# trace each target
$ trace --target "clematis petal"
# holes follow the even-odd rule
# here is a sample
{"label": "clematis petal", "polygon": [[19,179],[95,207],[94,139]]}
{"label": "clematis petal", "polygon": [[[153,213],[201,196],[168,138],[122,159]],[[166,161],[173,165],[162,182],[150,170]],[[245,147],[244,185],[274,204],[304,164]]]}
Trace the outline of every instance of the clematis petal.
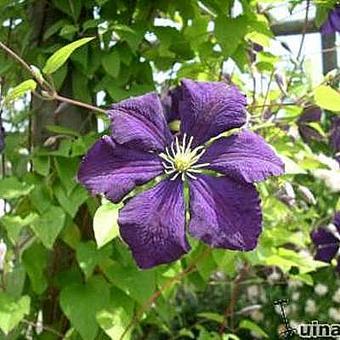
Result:
{"label": "clematis petal", "polygon": [[147,151],[163,151],[166,145],[170,144],[172,140],[171,133],[167,125],[162,105],[158,96],[156,93],[150,93],[145,95],[125,100],[113,105],[108,114],[112,122],[112,137],[120,144],[126,144],[127,146]]}
{"label": "clematis petal", "polygon": [[331,11],[329,11],[328,17],[326,21],[322,24],[321,29],[322,34],[330,34],[336,32],[340,32],[340,5],[336,5]]}
{"label": "clematis petal", "polygon": [[249,183],[263,180],[272,175],[281,175],[284,171],[284,164],[262,137],[250,131],[243,131],[225,138],[221,138],[215,141],[207,150],[200,159],[200,163],[209,163],[209,169],[221,172],[237,179],[243,180]]}
{"label": "clematis petal", "polygon": [[322,25],[320,29],[321,29],[321,33],[324,35],[326,35],[331,34],[335,32],[335,30],[331,21],[329,17]]}
{"label": "clematis petal", "polygon": [[230,86],[221,82],[196,82],[187,79],[182,81],[182,100],[179,101],[179,111],[181,118],[181,133],[194,137],[193,144],[196,146],[204,143],[214,137],[227,130],[240,127],[246,122],[246,100],[244,95],[234,86]]}
{"label": "clematis petal", "polygon": [[120,212],[118,222],[120,226],[120,233],[124,241],[128,244],[139,267],[144,269],[176,260],[186,253],[189,249],[185,234],[185,207],[182,184],[181,180],[164,180],[153,188],[131,199]]}
{"label": "clematis petal", "polygon": [[336,5],[334,9],[329,13],[329,20],[331,23],[334,31],[336,32],[340,32],[340,5]]}
{"label": "clematis petal", "polygon": [[190,212],[191,218],[189,226],[189,231],[192,235],[213,247],[247,251],[254,249],[261,231],[262,217],[259,196],[255,188],[252,184],[237,182],[227,177],[215,177],[204,175],[199,175],[197,179],[190,181],[189,185],[190,191]]}
{"label": "clematis petal", "polygon": [[180,87],[176,87],[170,90],[169,90],[161,97],[161,101],[163,106],[166,119],[168,123],[169,123],[175,120],[179,120],[180,118],[178,105],[179,107],[179,101],[181,100],[182,92]]}
{"label": "clematis petal", "polygon": [[334,117],[332,120],[330,131],[330,144],[334,152],[336,153],[340,152],[340,117]]}
{"label": "clematis petal", "polygon": [[307,105],[303,110],[297,121],[299,125],[299,123],[319,122],[321,120],[322,112],[321,108],[319,106],[315,105]]}
{"label": "clematis petal", "polygon": [[78,173],[78,180],[90,191],[94,194],[103,193],[110,200],[114,202],[118,202],[130,191],[137,185],[142,185],[163,172],[161,161],[156,155],[149,153],[131,149],[114,142],[112,138],[108,136],[104,136],[94,144],[82,161]]}
{"label": "clematis petal", "polygon": [[339,247],[339,240],[337,240],[333,234],[327,230],[323,228],[318,228],[311,233],[311,237],[313,241],[317,248],[317,253],[316,251],[315,259],[320,261],[329,262],[334,258],[338,251]]}

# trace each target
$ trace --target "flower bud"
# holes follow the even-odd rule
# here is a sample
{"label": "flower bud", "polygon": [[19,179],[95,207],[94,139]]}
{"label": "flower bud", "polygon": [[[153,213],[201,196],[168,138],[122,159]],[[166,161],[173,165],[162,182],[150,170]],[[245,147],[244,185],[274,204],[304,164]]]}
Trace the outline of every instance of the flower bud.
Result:
{"label": "flower bud", "polygon": [[299,185],[298,188],[299,193],[302,195],[304,200],[308,203],[312,205],[314,205],[316,204],[316,200],[313,194],[309,189],[310,188],[304,187],[306,186]]}

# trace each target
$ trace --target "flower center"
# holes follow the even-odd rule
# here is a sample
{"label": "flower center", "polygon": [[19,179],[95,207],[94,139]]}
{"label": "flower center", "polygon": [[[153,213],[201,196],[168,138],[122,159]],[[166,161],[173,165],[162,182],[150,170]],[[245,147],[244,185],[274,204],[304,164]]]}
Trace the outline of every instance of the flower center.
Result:
{"label": "flower center", "polygon": [[175,156],[174,164],[176,169],[181,172],[182,170],[182,172],[187,170],[190,169],[191,161],[190,155],[180,154],[180,153],[176,155]]}
{"label": "flower center", "polygon": [[165,153],[161,153],[159,156],[166,162],[162,162],[166,174],[173,174],[172,180],[176,179],[179,174],[184,182],[186,175],[193,179],[197,179],[192,173],[200,173],[203,167],[209,165],[209,163],[196,164],[205,151],[204,147],[200,146],[192,149],[191,146],[193,141],[193,137],[189,137],[188,141],[185,133],[182,140],[181,143],[176,135],[175,140],[171,145],[170,148],[166,148]]}

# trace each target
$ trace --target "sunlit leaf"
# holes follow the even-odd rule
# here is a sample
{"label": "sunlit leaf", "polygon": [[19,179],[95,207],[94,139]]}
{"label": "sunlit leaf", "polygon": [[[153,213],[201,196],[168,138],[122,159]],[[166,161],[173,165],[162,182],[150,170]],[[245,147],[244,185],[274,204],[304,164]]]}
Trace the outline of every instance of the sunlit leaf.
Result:
{"label": "sunlit leaf", "polygon": [[247,329],[255,333],[261,337],[262,338],[269,338],[268,334],[258,325],[254,322],[246,319],[241,321],[239,327],[245,329]]}
{"label": "sunlit leaf", "polygon": [[321,85],[314,90],[314,95],[315,103],[321,107],[328,110],[337,112],[338,110],[340,113],[340,93],[331,87],[325,85]]}
{"label": "sunlit leaf", "polygon": [[5,103],[7,103],[16,99],[24,95],[26,92],[33,91],[36,89],[37,83],[33,79],[29,79],[29,80],[24,81],[9,91],[9,92],[5,98]]}
{"label": "sunlit leaf", "polygon": [[[108,307],[98,312],[96,316],[97,321],[99,325],[111,339],[120,339],[120,338],[131,321],[133,314],[135,302],[128,297],[128,296],[118,289],[113,288],[111,291],[111,297],[110,302]],[[125,334],[126,339],[130,339],[130,331]]]}
{"label": "sunlit leaf", "polygon": [[95,214],[93,221],[93,227],[96,241],[99,248],[103,246],[119,235],[118,220],[118,212],[121,207],[121,205],[108,202],[98,208]]}
{"label": "sunlit leaf", "polygon": [[17,300],[3,292],[0,292],[0,329],[7,335],[13,328],[17,326],[20,321],[24,318],[24,316],[28,314],[30,309],[30,296],[24,296]]}
{"label": "sunlit leaf", "polygon": [[7,199],[12,199],[20,197],[28,194],[34,187],[35,186],[20,181],[15,177],[7,177],[7,178],[0,180],[0,198]]}
{"label": "sunlit leaf", "polygon": [[47,61],[42,71],[46,74],[51,74],[58,70],[67,60],[76,49],[80,47],[94,39],[94,37],[91,37],[87,38],[83,38],[73,42],[63,47],[55,52]]}

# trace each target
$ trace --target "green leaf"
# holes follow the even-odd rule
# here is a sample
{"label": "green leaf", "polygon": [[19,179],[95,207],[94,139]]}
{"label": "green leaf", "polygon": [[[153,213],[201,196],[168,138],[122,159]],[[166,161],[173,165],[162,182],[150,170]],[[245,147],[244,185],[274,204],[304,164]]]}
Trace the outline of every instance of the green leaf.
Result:
{"label": "green leaf", "polygon": [[96,337],[98,330],[98,325],[96,319],[96,313],[101,310],[104,309],[110,300],[110,294],[108,286],[105,281],[99,278],[92,278],[85,284],[73,284],[66,287],[61,291],[60,298],[60,304],[63,311],[70,321],[72,326],[78,331],[84,340],[92,340]]}
{"label": "green leaf", "polygon": [[42,215],[31,224],[32,229],[36,235],[41,241],[46,248],[52,248],[55,241],[64,226],[65,218],[66,217],[64,211],[60,207],[54,206],[50,206]]}
{"label": "green leaf", "polygon": [[108,54],[105,54],[102,58],[102,64],[106,72],[114,78],[118,76],[120,68],[120,62],[119,53],[115,50],[114,50]]}
{"label": "green leaf", "polygon": [[68,223],[64,228],[61,235],[60,236],[63,241],[73,249],[75,250],[81,239],[81,233],[78,227],[75,223]]}
{"label": "green leaf", "polygon": [[208,312],[201,312],[203,313],[198,313],[197,316],[208,320],[214,321],[220,324],[223,322],[224,318],[222,315],[216,313]]}
{"label": "green leaf", "polygon": [[34,189],[30,194],[30,200],[35,209],[41,214],[45,212],[52,204],[50,195],[49,190],[46,186],[42,185],[37,185]]}
{"label": "green leaf", "polygon": [[63,47],[55,52],[47,61],[42,71],[46,74],[51,74],[58,70],[67,60],[76,49],[80,47],[94,39],[96,37],[91,37],[87,38],[83,38],[73,42]]}
{"label": "green leaf", "polygon": [[262,328],[252,321],[248,320],[242,320],[240,323],[239,328],[247,329],[257,334],[262,338],[269,338],[268,335]]}
{"label": "green leaf", "polygon": [[314,95],[315,103],[321,107],[328,110],[333,111],[339,111],[340,113],[340,93],[331,87],[325,85],[321,85],[314,90]]}
{"label": "green leaf", "polygon": [[141,271],[134,267],[127,267],[117,262],[107,260],[104,264],[101,265],[101,268],[110,282],[123,291],[129,296],[141,304],[143,304],[153,293],[156,287],[155,272],[151,270],[145,271]]}
{"label": "green leaf", "polygon": [[80,137],[80,135],[77,131],[73,130],[73,129],[58,125],[46,125],[46,129],[49,131],[57,134],[74,136],[76,137]]}
{"label": "green leaf", "polygon": [[98,208],[94,216],[93,222],[93,226],[95,237],[97,244],[98,248],[103,246],[119,235],[118,222],[118,212],[122,205],[120,204],[114,204],[110,202],[104,204]]}
{"label": "green leaf", "polygon": [[265,47],[269,47],[270,41],[270,37],[262,33],[254,31],[252,31],[246,35],[246,39],[248,39],[252,41],[253,42]]}
{"label": "green leaf", "polygon": [[50,168],[50,158],[47,156],[34,156],[32,160],[33,162],[33,167],[35,171],[39,174],[43,176],[47,176],[49,174]]}
{"label": "green leaf", "polygon": [[233,54],[236,50],[239,44],[243,41],[244,37],[247,32],[247,21],[244,16],[240,16],[236,18],[232,19],[227,17],[223,15],[219,15],[215,21],[215,34],[218,41],[222,48],[224,56],[229,56]]}
{"label": "green leaf", "polygon": [[65,211],[73,218],[75,218],[74,217],[78,211],[79,207],[85,202],[88,197],[88,193],[87,192],[84,188],[79,185],[77,185],[73,191],[68,195],[62,187],[61,185],[57,185],[54,190],[54,192],[58,201],[64,210]]}
{"label": "green leaf", "polygon": [[32,246],[25,250],[22,256],[23,265],[30,279],[33,291],[38,294],[42,294],[47,287],[47,281],[44,273],[48,263],[48,251],[39,243],[34,243]]}
{"label": "green leaf", "polygon": [[62,185],[63,186],[65,190],[67,195],[71,194],[71,193],[77,184],[76,180],[75,179],[79,164],[79,160],[75,158],[70,158],[56,157],[55,160],[56,169]]}
{"label": "green leaf", "polygon": [[283,248],[278,248],[277,253],[270,256],[267,256],[264,260],[265,264],[270,266],[273,265],[280,267],[284,272],[288,272],[294,267],[298,268],[300,274],[306,274],[315,270],[329,265],[325,262],[315,261],[312,256],[307,257],[307,256],[299,254],[292,250]]}
{"label": "green leaf", "polygon": [[68,21],[64,19],[60,19],[62,20],[59,20],[46,29],[43,36],[43,40],[46,40],[56,33],[63,27],[68,24]]}
{"label": "green leaf", "polygon": [[26,276],[26,272],[24,266],[20,263],[18,263],[10,271],[6,273],[6,293],[14,297],[19,298],[22,294],[24,288]]}
{"label": "green leaf", "polygon": [[7,335],[10,331],[14,329],[24,317],[24,316],[28,314],[30,309],[30,296],[23,296],[17,301],[12,297],[4,293],[0,292],[0,329]]}
{"label": "green leaf", "polygon": [[79,243],[76,249],[76,254],[77,260],[81,269],[82,269],[84,273],[86,278],[88,278],[92,275],[93,271],[98,264],[104,259],[110,256],[111,252],[110,247],[106,247],[99,250],[98,249],[93,241]]}
{"label": "green leaf", "polygon": [[7,177],[7,178],[0,180],[0,198],[7,199],[13,199],[18,198],[22,196],[28,195],[30,192],[34,187],[35,186],[22,182],[21,182],[15,177]]}
{"label": "green leaf", "polygon": [[7,234],[12,243],[15,244],[22,229],[32,223],[38,216],[36,213],[29,213],[24,219],[20,216],[12,215],[4,215],[1,219],[0,221],[4,226],[7,232]]}
{"label": "green leaf", "polygon": [[78,32],[79,28],[77,26],[73,25],[64,25],[59,34],[61,36],[69,40],[71,40],[75,33]]}
{"label": "green leaf", "polygon": [[7,103],[16,99],[22,96],[27,92],[29,91],[33,91],[36,89],[37,83],[33,79],[29,79],[29,80],[24,81],[9,91],[9,92],[5,98],[5,103]]}
{"label": "green leaf", "polygon": [[[118,289],[113,287],[111,290],[111,298],[108,307],[103,310],[99,311],[96,316],[99,325],[111,339],[115,340],[120,338],[127,327],[131,321],[133,317],[134,307],[135,303],[128,296]],[[125,336],[125,339],[129,339],[130,333],[129,331]]]}

